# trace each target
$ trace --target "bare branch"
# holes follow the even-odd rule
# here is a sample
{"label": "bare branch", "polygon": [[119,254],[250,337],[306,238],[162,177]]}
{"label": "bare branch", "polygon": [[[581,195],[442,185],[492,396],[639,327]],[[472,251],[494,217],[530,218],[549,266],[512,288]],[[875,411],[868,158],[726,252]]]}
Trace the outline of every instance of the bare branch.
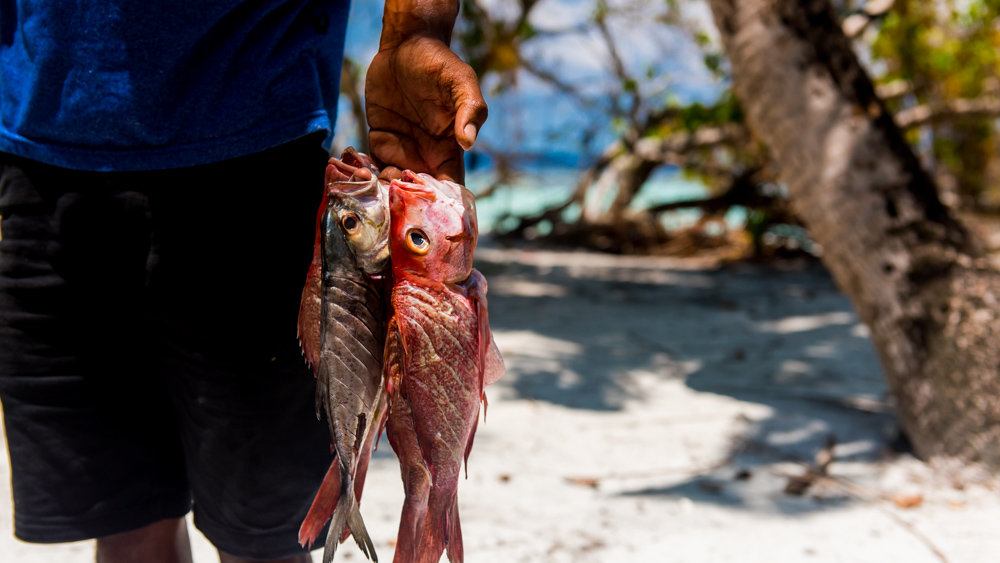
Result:
{"label": "bare branch", "polygon": [[876,93],[880,99],[884,100],[895,99],[914,92],[914,87],[911,82],[904,80],[894,80],[894,81],[876,86]]}
{"label": "bare branch", "polygon": [[618,115],[627,115],[633,125],[637,125],[637,115],[642,101],[636,81],[627,71],[614,39],[607,24],[606,11],[599,11],[599,15],[595,19],[595,23],[600,34],[606,45],[611,59],[613,72],[624,88],[627,83],[633,85],[630,91],[631,105],[627,113],[621,108],[617,99],[613,94],[611,97],[613,108]]}
{"label": "bare branch", "polygon": [[746,137],[747,131],[742,125],[734,124],[728,124],[723,126],[713,127],[703,127],[691,132],[680,132],[661,138],[644,138],[637,141],[634,148],[635,154],[641,158],[649,161],[676,164],[678,157],[693,150],[708,148],[722,144],[733,143]]}
{"label": "bare branch", "polygon": [[885,15],[893,6],[895,0],[870,0],[858,11],[846,17],[842,23],[842,29],[845,35],[850,38],[855,38],[865,31],[870,24],[877,18]]}
{"label": "bare branch", "polygon": [[897,113],[895,119],[897,126],[903,129],[908,129],[939,122],[953,120],[959,118],[981,118],[986,119],[1000,117],[1000,99],[992,98],[976,98],[972,99],[958,99],[936,104],[926,104],[908,108]]}
{"label": "bare branch", "polygon": [[522,67],[525,71],[553,87],[561,93],[569,96],[575,100],[581,107],[588,108],[595,105],[594,101],[586,97],[579,91],[577,87],[564,81],[551,72],[540,68],[526,58],[522,58],[520,61]]}

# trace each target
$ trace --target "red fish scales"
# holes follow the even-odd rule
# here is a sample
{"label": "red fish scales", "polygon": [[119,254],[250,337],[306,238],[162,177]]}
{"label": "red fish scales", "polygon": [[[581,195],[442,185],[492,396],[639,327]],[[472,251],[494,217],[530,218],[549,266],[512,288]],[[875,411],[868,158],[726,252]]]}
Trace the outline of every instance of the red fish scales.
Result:
{"label": "red fish scales", "polygon": [[[479,415],[480,399],[478,320],[473,306],[460,288],[438,291],[401,281],[394,289],[393,299],[399,334],[406,348],[403,373],[390,416],[389,437],[403,448],[400,457],[404,466],[404,484],[410,506],[404,507],[401,535],[412,535],[413,542],[398,538],[397,561],[437,561],[447,544],[450,558],[456,561],[454,550],[462,550],[457,508],[457,489],[462,463]],[[407,547],[416,549],[414,554],[399,553]]]}

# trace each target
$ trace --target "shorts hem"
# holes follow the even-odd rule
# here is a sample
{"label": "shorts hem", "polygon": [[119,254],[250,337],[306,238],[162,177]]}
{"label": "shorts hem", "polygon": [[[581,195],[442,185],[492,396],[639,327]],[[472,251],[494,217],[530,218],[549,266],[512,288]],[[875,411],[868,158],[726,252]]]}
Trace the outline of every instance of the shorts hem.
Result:
{"label": "shorts hem", "polygon": [[[204,517],[199,518],[197,509],[195,511],[194,522],[197,529],[219,550],[235,556],[253,560],[269,560],[286,558],[308,553],[312,550],[300,546],[297,542],[299,527],[275,529],[260,531],[236,531],[205,521]],[[321,533],[320,537],[325,537],[328,523]]]}
{"label": "shorts hem", "polygon": [[69,518],[45,518],[35,519],[19,516],[15,506],[14,527],[14,537],[28,543],[43,544],[62,543],[88,540],[142,528],[161,520],[184,517],[191,510],[191,499],[186,496],[182,498],[166,498],[154,500],[119,510],[115,510],[113,514],[99,515],[87,515]]}

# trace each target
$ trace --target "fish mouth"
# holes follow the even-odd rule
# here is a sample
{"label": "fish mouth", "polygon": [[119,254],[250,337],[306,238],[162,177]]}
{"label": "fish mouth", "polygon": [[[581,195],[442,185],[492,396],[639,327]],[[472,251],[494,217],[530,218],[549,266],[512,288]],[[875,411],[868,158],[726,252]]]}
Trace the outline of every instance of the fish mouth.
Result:
{"label": "fish mouth", "polygon": [[382,240],[378,246],[364,256],[360,257],[359,264],[360,268],[369,276],[376,276],[384,273],[388,267],[390,260],[390,249],[387,238]]}

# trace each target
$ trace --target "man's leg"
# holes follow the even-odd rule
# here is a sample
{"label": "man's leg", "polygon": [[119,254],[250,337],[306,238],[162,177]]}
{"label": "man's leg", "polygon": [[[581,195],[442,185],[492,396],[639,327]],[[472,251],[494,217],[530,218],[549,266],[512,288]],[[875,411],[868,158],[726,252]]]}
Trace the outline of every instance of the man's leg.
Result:
{"label": "man's leg", "polygon": [[96,563],[192,563],[192,558],[186,520],[182,518],[162,520],[139,529],[103,537],[97,539]]}
{"label": "man's leg", "polygon": [[183,516],[191,507],[182,452],[166,384],[149,353],[149,334],[144,301],[151,228],[146,195],[126,187],[131,176],[68,170],[0,154],[0,212],[3,236],[0,240],[0,389],[11,468],[15,534],[20,540],[36,543],[70,542],[112,535]]}
{"label": "man's leg", "polygon": [[253,560],[281,560],[307,553],[297,542],[298,529],[331,462],[329,429],[315,414],[315,379],[304,362],[296,338],[296,315],[312,252],[317,207],[320,203],[327,158],[318,137],[308,137],[268,151],[222,163],[162,172],[149,196],[154,223],[153,260],[149,283],[152,311],[184,448],[193,499],[194,525],[223,553]]}

